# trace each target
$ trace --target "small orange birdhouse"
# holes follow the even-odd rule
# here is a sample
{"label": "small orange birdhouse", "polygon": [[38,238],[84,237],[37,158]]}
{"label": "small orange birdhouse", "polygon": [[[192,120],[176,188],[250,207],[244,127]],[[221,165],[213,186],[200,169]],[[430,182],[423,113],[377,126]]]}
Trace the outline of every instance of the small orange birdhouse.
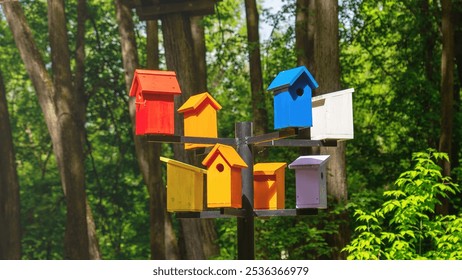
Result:
{"label": "small orange birdhouse", "polygon": [[136,69],[130,91],[130,96],[135,97],[136,111],[136,135],[153,134],[161,134],[174,135],[174,95],[181,94],[180,86],[176,78],[176,74],[172,71],[150,70],[146,70]]}
{"label": "small orange birdhouse", "polygon": [[286,163],[277,162],[273,163],[259,163],[254,165],[254,209],[268,209],[272,210],[277,209],[285,209],[285,171]]}
{"label": "small orange birdhouse", "polygon": [[239,155],[233,147],[220,144],[216,144],[210,152],[202,162],[203,165],[207,166],[207,206],[211,208],[231,207],[236,208],[242,208],[242,186],[241,169],[249,167]]}
{"label": "small orange birdhouse", "polygon": [[[184,114],[184,136],[217,138],[217,110],[223,108],[209,93],[206,92],[191,96],[177,111]],[[185,149],[190,149],[202,147],[214,146],[210,144],[197,144],[185,143]]]}
{"label": "small orange birdhouse", "polygon": [[178,161],[170,159],[164,157],[160,157],[160,160],[167,163],[167,211],[171,212],[186,211],[203,211],[204,174],[206,174],[206,170]]}

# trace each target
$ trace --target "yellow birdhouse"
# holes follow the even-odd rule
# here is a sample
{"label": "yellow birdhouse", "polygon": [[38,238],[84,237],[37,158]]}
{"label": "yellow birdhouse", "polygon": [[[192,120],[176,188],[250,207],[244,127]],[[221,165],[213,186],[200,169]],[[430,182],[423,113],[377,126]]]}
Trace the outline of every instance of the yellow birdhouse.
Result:
{"label": "yellow birdhouse", "polygon": [[285,171],[286,163],[277,162],[273,163],[259,163],[254,165],[254,209],[268,209],[272,210],[285,208]]}
{"label": "yellow birdhouse", "polygon": [[167,163],[167,211],[171,212],[188,211],[203,211],[203,200],[204,186],[203,188],[204,178],[204,174],[206,174],[206,170],[178,161],[170,159],[164,157],[160,157],[160,160]]}
{"label": "yellow birdhouse", "polygon": [[211,208],[231,207],[236,208],[242,208],[242,186],[241,169],[249,167],[239,155],[233,147],[220,144],[216,144],[211,151],[202,162],[203,165],[207,166],[207,206]]}
{"label": "yellow birdhouse", "polygon": [[[223,107],[219,104],[209,93],[206,92],[191,96],[177,111],[184,114],[184,136],[217,138],[217,113],[215,113]],[[199,144],[185,143],[185,149],[189,149],[213,146],[212,144]]]}

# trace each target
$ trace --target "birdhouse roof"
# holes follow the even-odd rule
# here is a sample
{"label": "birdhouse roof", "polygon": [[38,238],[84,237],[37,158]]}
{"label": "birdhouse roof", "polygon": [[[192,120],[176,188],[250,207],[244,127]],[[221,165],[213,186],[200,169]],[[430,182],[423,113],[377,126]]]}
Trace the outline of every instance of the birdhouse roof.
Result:
{"label": "birdhouse roof", "polygon": [[197,108],[206,102],[208,102],[215,110],[219,110],[222,108],[220,104],[207,92],[202,93],[194,95],[189,98],[178,110],[178,112],[183,113],[187,111],[193,110],[197,110]]}
{"label": "birdhouse roof", "polygon": [[274,175],[277,171],[278,170],[282,168],[284,168],[288,165],[286,163],[278,162],[275,162],[271,163],[258,163],[254,165],[254,170],[253,168],[254,175]]}
{"label": "birdhouse roof", "polygon": [[289,168],[293,169],[298,168],[308,167],[319,166],[324,165],[327,161],[329,157],[329,155],[314,155],[312,156],[301,156],[295,160],[295,161],[290,164],[289,163]]}
{"label": "birdhouse roof", "polygon": [[174,71],[151,70],[135,69],[134,75],[129,95],[131,96],[135,96],[140,93],[145,94],[181,94],[181,90],[177,79]]}
{"label": "birdhouse roof", "polygon": [[204,159],[202,162],[203,165],[207,166],[207,167],[211,165],[218,155],[221,155],[228,164],[228,165],[232,167],[243,168],[247,168],[248,166],[236,151],[233,147],[226,145],[220,144],[216,144],[213,148],[209,153]]}
{"label": "birdhouse roof", "polygon": [[199,173],[206,174],[207,172],[206,170],[195,166],[191,165],[175,160],[163,157],[159,157],[161,161],[171,165],[174,166],[181,168],[186,169]]}
{"label": "birdhouse roof", "polygon": [[271,83],[267,89],[269,91],[275,91],[279,89],[289,87],[295,83],[300,77],[305,76],[307,77],[309,86],[313,89],[318,88],[318,84],[314,78],[305,66],[301,66],[294,68],[282,71],[281,71]]}

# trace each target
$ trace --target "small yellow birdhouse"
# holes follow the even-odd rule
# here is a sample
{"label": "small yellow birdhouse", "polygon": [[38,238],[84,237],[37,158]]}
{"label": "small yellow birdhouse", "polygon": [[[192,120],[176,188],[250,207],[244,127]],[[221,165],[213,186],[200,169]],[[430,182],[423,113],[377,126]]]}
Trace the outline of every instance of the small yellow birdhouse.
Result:
{"label": "small yellow birdhouse", "polygon": [[202,162],[203,165],[207,166],[207,206],[211,208],[220,208],[225,207],[242,208],[242,184],[241,169],[249,167],[239,155],[233,147],[220,144],[216,144],[210,152]]}
{"label": "small yellow birdhouse", "polygon": [[188,211],[203,211],[204,174],[206,174],[206,170],[178,161],[170,159],[164,157],[160,157],[160,160],[167,163],[167,211],[171,212]]}
{"label": "small yellow birdhouse", "polygon": [[254,209],[268,209],[272,210],[285,208],[285,171],[286,163],[276,162],[272,163],[259,163],[254,165]]}
{"label": "small yellow birdhouse", "polygon": [[[177,111],[184,114],[184,136],[217,138],[217,110],[223,108],[209,93],[206,92],[191,96]],[[214,146],[211,144],[197,144],[185,143],[185,149]]]}

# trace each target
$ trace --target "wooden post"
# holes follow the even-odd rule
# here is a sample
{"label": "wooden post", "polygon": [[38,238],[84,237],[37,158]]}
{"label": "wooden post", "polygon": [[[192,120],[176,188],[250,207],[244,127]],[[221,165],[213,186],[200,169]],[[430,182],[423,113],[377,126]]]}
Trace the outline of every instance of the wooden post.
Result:
{"label": "wooden post", "polygon": [[254,200],[253,177],[253,156],[251,147],[247,142],[248,138],[253,135],[253,122],[238,122],[235,127],[235,133],[237,140],[237,151],[248,166],[249,167],[242,170],[242,208],[244,209],[245,213],[244,217],[237,218],[238,250],[238,259],[243,260],[253,260],[255,257],[254,234],[254,216],[253,209]]}

